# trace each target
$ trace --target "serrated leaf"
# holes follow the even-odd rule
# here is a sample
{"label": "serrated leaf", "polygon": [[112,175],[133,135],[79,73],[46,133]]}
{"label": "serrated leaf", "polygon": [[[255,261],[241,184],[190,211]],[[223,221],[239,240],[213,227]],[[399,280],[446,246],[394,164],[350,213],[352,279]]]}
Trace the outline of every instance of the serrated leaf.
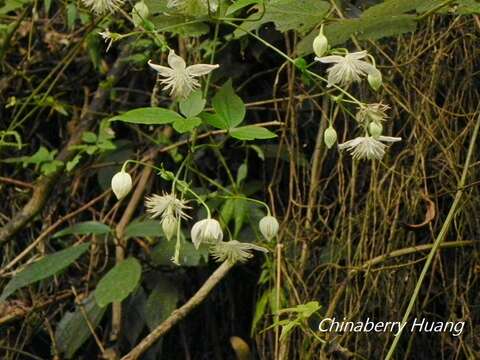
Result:
{"label": "serrated leaf", "polygon": [[202,121],[198,117],[195,117],[191,118],[184,119],[186,118],[184,118],[176,120],[172,125],[175,130],[180,133],[183,133],[190,132],[199,125],[200,125]]}
{"label": "serrated leaf", "polygon": [[177,307],[177,303],[179,299],[178,286],[164,276],[157,274],[154,279],[155,279],[156,285],[148,297],[144,310],[145,321],[151,331],[167,318]]}
{"label": "serrated leaf", "polygon": [[65,229],[63,229],[53,235],[52,238],[57,238],[69,235],[87,235],[89,234],[94,235],[98,235],[107,234],[111,232],[111,230],[109,226],[99,222],[95,221],[87,221],[85,222],[81,222],[73,225]]}
{"label": "serrated leaf", "polygon": [[216,113],[223,121],[228,127],[224,129],[232,128],[236,127],[243,121],[245,116],[246,110],[245,104],[239,96],[235,94],[232,84],[231,80],[228,80],[220,89],[215,95],[212,100],[212,104],[214,108]]}
{"label": "serrated leaf", "polygon": [[129,224],[125,229],[124,235],[126,239],[133,237],[158,237],[163,236],[163,232],[161,227],[161,223],[157,220],[148,219],[146,220],[142,220],[136,219]]}
{"label": "serrated leaf", "polygon": [[230,135],[235,138],[241,140],[269,139],[277,136],[276,134],[265,128],[256,126],[245,126],[236,128],[230,130]]}
{"label": "serrated leaf", "polygon": [[202,96],[202,91],[198,90],[191,93],[187,99],[183,100],[179,103],[180,110],[183,115],[188,118],[194,117],[201,113],[205,107],[206,101]]}
{"label": "serrated leaf", "polygon": [[68,248],[46,256],[36,262],[29,265],[23,270],[16,274],[8,283],[5,287],[0,297],[0,302],[4,301],[9,296],[17,290],[21,288],[56,274],[71,264],[90,248],[88,243]]}
{"label": "serrated leaf", "polygon": [[142,269],[140,264],[137,259],[131,257],[121,262],[113,267],[99,282],[95,290],[95,298],[99,307],[104,307],[113,302],[120,302],[126,298],[136,287],[140,280]]}
{"label": "serrated leaf", "polygon": [[167,109],[156,107],[148,107],[146,108],[138,108],[113,117],[108,120],[111,121],[119,121],[136,124],[158,125],[171,123],[179,119],[182,119],[183,117],[174,111]]}
{"label": "serrated leaf", "polygon": [[[92,294],[82,302],[83,312],[79,305],[76,305],[76,309],[75,312],[66,312],[58,324],[55,331],[55,338],[57,347],[60,352],[64,354],[64,358],[71,359],[75,353],[92,335],[89,324],[95,329],[100,322],[105,312],[106,308],[102,308],[97,305]],[[87,322],[88,318],[89,325]]]}

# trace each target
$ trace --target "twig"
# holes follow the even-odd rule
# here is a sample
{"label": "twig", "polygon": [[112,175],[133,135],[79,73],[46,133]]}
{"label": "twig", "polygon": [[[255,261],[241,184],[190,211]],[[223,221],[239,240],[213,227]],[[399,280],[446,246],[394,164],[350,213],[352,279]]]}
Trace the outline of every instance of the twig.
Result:
{"label": "twig", "polygon": [[188,315],[193,309],[203,302],[211,291],[226,275],[235,264],[226,261],[215,270],[215,271],[195,294],[182,306],[176,310],[162,323],[156,328],[126,355],[120,360],[136,360],[162,336],[170,330],[175,325]]}

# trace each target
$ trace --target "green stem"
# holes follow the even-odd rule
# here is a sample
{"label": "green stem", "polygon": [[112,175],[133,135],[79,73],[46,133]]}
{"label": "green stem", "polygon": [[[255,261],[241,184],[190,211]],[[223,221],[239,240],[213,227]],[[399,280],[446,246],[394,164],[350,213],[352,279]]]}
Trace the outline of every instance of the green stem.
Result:
{"label": "green stem", "polygon": [[[417,299],[424,280],[438,249],[445,238],[456,213],[464,190],[463,190],[470,165],[474,149],[480,126],[480,116],[479,116],[472,135],[469,146],[461,178],[458,185],[458,189],[453,203],[450,209],[446,219],[438,235],[428,256],[418,280],[415,287],[414,291],[402,320],[402,325],[407,323]],[[403,326],[395,338],[386,356],[385,360],[390,360],[394,353],[403,331]]]}

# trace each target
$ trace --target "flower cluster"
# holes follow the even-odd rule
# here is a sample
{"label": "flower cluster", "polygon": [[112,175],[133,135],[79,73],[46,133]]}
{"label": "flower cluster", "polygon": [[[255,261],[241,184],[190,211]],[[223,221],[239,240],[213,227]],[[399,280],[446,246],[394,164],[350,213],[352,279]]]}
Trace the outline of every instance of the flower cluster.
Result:
{"label": "flower cluster", "polygon": [[[332,55],[324,56],[329,50],[328,40],[324,34],[322,26],[318,35],[314,40],[312,46],[316,56],[314,60],[327,64],[333,64],[327,70],[327,87],[334,86],[342,91],[342,96],[338,97],[340,102],[343,95],[348,93],[340,87],[347,87],[353,83],[362,81],[363,78],[367,78],[368,83],[373,90],[378,91],[382,85],[382,75],[375,65],[374,59],[364,50],[351,53],[347,51],[333,53]],[[387,118],[386,112],[389,107],[381,103],[369,104],[361,104],[359,101],[360,106],[355,117],[359,124],[363,129],[366,135],[357,137],[344,143],[338,145],[339,150],[347,150],[355,160],[366,159],[375,159],[379,160],[383,158],[388,143],[398,142],[402,139],[398,137],[383,136],[383,123]],[[338,136],[331,121],[324,133],[324,142],[327,148],[331,148],[337,141]]]}

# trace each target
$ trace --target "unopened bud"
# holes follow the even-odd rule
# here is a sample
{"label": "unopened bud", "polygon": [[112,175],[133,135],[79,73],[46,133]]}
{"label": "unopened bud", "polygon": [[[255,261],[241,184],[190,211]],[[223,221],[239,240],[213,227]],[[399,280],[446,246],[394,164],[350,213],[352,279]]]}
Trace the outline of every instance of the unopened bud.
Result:
{"label": "unopened bud", "polygon": [[376,122],[371,122],[368,127],[368,128],[370,134],[373,138],[377,138],[382,135],[383,130],[383,126],[380,123]]}
{"label": "unopened bud", "polygon": [[112,178],[111,183],[111,187],[118,200],[122,199],[124,197],[129,193],[132,188],[132,179],[130,175],[122,169],[121,171],[115,174]]}
{"label": "unopened bud", "polygon": [[134,6],[132,10],[132,18],[134,25],[138,27],[139,26],[143,24],[143,20],[147,19],[149,15],[149,9],[145,3],[144,1],[138,1]]}
{"label": "unopened bud", "polygon": [[315,38],[313,42],[313,48],[314,52],[317,57],[322,57],[328,49],[328,40],[324,34],[323,33],[323,26],[322,26],[319,33]]}
{"label": "unopened bud", "polygon": [[382,76],[381,72],[377,69],[375,67],[375,70],[369,73],[367,79],[370,86],[374,91],[378,91],[382,85]]}
{"label": "unopened bud", "polygon": [[261,219],[259,223],[259,227],[260,231],[265,238],[270,241],[274,237],[277,235],[279,228],[279,224],[276,218],[270,215],[267,215]]}
{"label": "unopened bud", "polygon": [[191,230],[191,238],[194,245],[197,250],[202,243],[209,244],[215,244],[221,242],[223,239],[223,233],[219,222],[214,219],[208,218],[195,223]]}
{"label": "unopened bud", "polygon": [[325,144],[329,150],[336,142],[337,140],[337,133],[335,129],[330,125],[325,131],[324,134],[324,140]]}
{"label": "unopened bud", "polygon": [[168,241],[176,234],[177,230],[178,223],[176,218],[172,215],[167,215],[162,219],[161,226],[162,224],[162,229]]}

